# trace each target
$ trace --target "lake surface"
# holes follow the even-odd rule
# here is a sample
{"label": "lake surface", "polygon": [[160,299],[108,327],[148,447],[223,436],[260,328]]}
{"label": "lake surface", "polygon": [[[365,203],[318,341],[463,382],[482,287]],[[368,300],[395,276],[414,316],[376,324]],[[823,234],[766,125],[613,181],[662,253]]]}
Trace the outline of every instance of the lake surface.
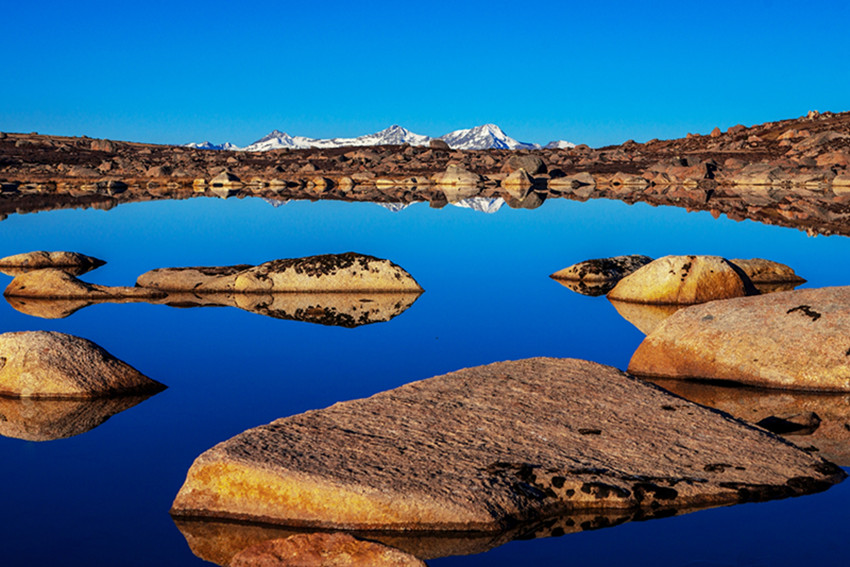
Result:
{"label": "lake surface", "polygon": [[[0,300],[0,331],[51,330],[86,337],[170,388],[113,416],[99,426],[69,438],[39,442],[0,437],[0,509],[3,517],[0,538],[2,565],[202,565],[167,512],[193,460],[204,450],[250,427],[468,366],[535,356],[576,357],[624,368],[644,335],[622,317],[604,297],[580,296],[548,278],[549,274],[580,260],[625,254],[712,254],[732,258],[764,257],[790,265],[814,287],[850,284],[850,238],[812,237],[793,229],[712,218],[710,214],[600,200],[583,203],[554,199],[535,210],[502,209],[492,215],[452,206],[437,210],[418,203],[396,213],[371,203],[292,202],[276,208],[260,199],[200,199],[125,204],[112,210],[64,210],[12,216],[0,223],[0,257],[32,250],[73,250],[104,259],[108,264],[80,279],[106,285],[132,285],[138,275],[156,267],[258,263],[272,259],[354,251],[392,260],[410,272],[426,291],[410,308],[388,321],[347,328],[271,318],[230,307],[186,308],[141,303],[92,305],[59,320],[25,315]],[[824,492],[800,498],[722,508],[561,537],[509,543],[482,554],[428,560],[431,566],[584,565],[773,566],[845,561],[850,524],[850,481]]]}

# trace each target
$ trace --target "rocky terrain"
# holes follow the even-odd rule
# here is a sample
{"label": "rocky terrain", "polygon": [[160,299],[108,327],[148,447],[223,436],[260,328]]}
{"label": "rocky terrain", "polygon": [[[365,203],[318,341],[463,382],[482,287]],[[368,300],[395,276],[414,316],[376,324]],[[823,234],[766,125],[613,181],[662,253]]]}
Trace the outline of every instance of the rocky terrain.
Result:
{"label": "rocky terrain", "polygon": [[552,196],[574,199],[606,198],[707,210],[713,214],[796,227],[816,233],[850,234],[850,113],[810,113],[805,117],[746,127],[742,125],[674,140],[628,141],[618,146],[523,150],[455,150],[411,145],[263,151],[223,151],[32,134],[0,133],[0,214],[69,207],[111,208],[121,202],[202,196],[257,196],[269,199],[332,199],[403,203],[428,200],[436,208],[463,198],[504,196],[509,206],[533,208]]}

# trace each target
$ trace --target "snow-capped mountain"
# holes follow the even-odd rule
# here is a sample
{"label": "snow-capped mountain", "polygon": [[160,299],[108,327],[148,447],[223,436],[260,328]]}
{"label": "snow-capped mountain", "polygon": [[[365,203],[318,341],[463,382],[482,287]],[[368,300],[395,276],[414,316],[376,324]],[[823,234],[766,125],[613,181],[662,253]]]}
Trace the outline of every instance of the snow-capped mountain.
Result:
{"label": "snow-capped mountain", "polygon": [[489,149],[535,149],[540,147],[539,145],[519,142],[505,134],[500,127],[494,124],[487,124],[469,129],[457,130],[439,137],[448,143],[451,148],[466,150]]}
{"label": "snow-capped mountain", "polygon": [[[186,144],[186,146],[201,149],[220,150],[265,151],[279,149],[331,148],[355,146],[367,146],[408,144],[416,146],[426,146],[432,138],[425,135],[416,134],[398,125],[394,125],[379,132],[353,138],[318,139],[301,136],[295,136],[276,130],[244,148],[240,148],[230,143],[216,145],[209,142]],[[539,149],[541,145],[520,142],[504,133],[499,126],[491,123],[467,129],[457,130],[439,137],[448,143],[451,148],[464,150],[485,149]],[[547,147],[568,148],[576,145],[569,142],[559,141],[550,143]]]}
{"label": "snow-capped mountain", "polygon": [[213,150],[228,150],[232,151],[240,149],[237,146],[231,143],[227,142],[223,144],[213,144],[209,141],[205,141],[201,143],[191,143],[185,144],[185,147],[189,147],[198,149]]}
{"label": "snow-capped mountain", "polygon": [[550,142],[543,147],[546,149],[567,149],[576,147],[576,144],[574,143],[562,140],[559,140]]}
{"label": "snow-capped mountain", "polygon": [[491,214],[496,212],[505,204],[505,200],[500,197],[495,198],[479,197],[472,197],[449,204],[460,207],[474,210],[480,212]]}

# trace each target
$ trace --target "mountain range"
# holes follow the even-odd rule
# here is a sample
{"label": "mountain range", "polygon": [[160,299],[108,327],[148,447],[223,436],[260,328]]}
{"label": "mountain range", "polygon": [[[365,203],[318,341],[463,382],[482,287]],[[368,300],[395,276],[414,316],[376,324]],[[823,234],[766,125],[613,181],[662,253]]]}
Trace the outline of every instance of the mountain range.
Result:
{"label": "mountain range", "polygon": [[[334,148],[339,147],[360,146],[395,145],[407,144],[418,146],[427,146],[432,139],[444,140],[452,149],[470,150],[491,149],[538,149],[542,147],[538,144],[520,142],[509,136],[496,124],[486,124],[467,129],[456,130],[437,138],[416,134],[398,125],[394,125],[376,133],[352,138],[341,138],[319,139],[300,136],[295,136],[276,130],[245,147],[239,147],[231,143],[215,144],[209,142],[185,144],[186,146],[200,149],[215,150],[265,151],[279,149]],[[562,141],[549,142],[544,148],[564,148],[575,147],[574,143]]]}

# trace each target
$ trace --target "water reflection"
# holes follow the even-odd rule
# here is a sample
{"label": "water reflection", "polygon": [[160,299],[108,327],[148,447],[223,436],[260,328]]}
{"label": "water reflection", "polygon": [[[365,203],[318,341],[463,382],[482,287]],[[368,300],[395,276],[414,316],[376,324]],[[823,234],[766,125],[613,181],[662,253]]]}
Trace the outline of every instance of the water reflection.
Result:
{"label": "water reflection", "polygon": [[213,307],[233,307],[272,318],[351,328],[388,321],[398,316],[412,306],[422,294],[416,293],[277,293],[273,294],[217,293],[194,294],[190,293],[171,293],[162,298],[64,299],[25,298],[9,296],[5,297],[11,307],[24,314],[45,319],[58,319],[65,318],[86,307],[103,303],[134,303],[143,302],[180,308]]}
{"label": "water reflection", "polygon": [[686,307],[685,305],[645,304],[613,300],[609,300],[617,312],[621,316],[643,333],[647,335],[654,331],[663,321],[677,311]]}
{"label": "water reflection", "polygon": [[766,390],[728,385],[713,385],[695,381],[660,379],[648,379],[666,389],[691,401],[729,413],[736,417],[755,424],[771,417],[779,418],[784,421],[812,412],[820,419],[819,425],[790,432],[783,435],[791,442],[805,448],[815,447],[820,456],[843,467],[850,466],[850,394],[830,394],[789,391]]}
{"label": "water reflection", "polygon": [[97,427],[114,415],[124,411],[144,401],[155,394],[147,394],[87,400],[40,400],[28,398],[12,398],[0,396],[0,436],[31,441],[49,441],[67,438],[79,435]]}
{"label": "water reflection", "polygon": [[[611,510],[589,511],[556,517],[529,524],[525,524],[503,532],[421,532],[399,531],[354,531],[348,532],[357,538],[374,541],[403,551],[423,560],[430,560],[444,557],[474,555],[482,553],[516,540],[527,540],[552,537],[618,526],[628,522],[664,518],[698,510],[694,508],[676,510],[663,508],[654,510]],[[305,530],[292,527],[245,523],[224,520],[173,518],[175,524],[184,537],[192,552],[201,559],[226,567],[237,553],[247,548],[269,540],[286,538],[295,534],[316,532],[316,529]]]}

